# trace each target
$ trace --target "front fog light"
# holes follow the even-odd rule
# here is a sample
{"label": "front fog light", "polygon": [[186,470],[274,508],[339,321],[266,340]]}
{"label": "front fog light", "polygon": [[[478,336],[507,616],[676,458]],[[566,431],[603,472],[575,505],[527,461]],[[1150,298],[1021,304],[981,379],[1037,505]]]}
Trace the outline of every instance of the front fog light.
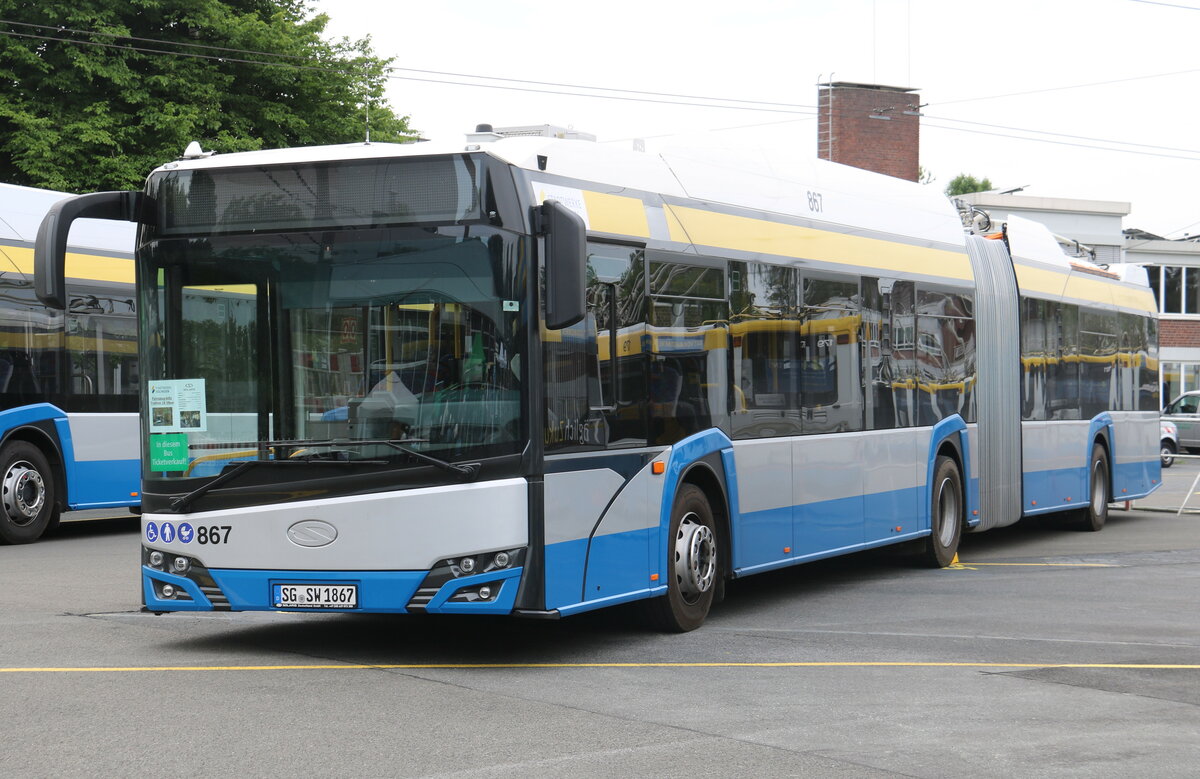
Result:
{"label": "front fog light", "polygon": [[484,586],[479,589],[479,597],[483,600],[487,600],[491,598],[492,593],[491,588],[487,586]]}
{"label": "front fog light", "polygon": [[150,565],[160,569],[164,561],[164,556],[162,552],[157,550],[155,551],[151,551],[148,558]]}
{"label": "front fog light", "polygon": [[163,597],[169,599],[174,597],[176,591],[174,586],[170,584],[162,584],[161,590]]}
{"label": "front fog light", "polygon": [[186,573],[190,567],[190,561],[188,558],[180,556],[173,559],[172,566],[173,571],[180,574]]}

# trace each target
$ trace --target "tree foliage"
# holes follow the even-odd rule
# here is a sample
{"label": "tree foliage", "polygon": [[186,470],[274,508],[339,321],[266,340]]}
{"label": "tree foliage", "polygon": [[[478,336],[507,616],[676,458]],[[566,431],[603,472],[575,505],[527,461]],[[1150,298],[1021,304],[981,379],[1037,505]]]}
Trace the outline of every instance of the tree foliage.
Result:
{"label": "tree foliage", "polygon": [[977,179],[973,176],[968,174],[960,174],[950,181],[945,191],[947,196],[951,197],[974,192],[981,192],[990,190],[994,187],[988,178]]}
{"label": "tree foliage", "polygon": [[0,0],[0,181],[73,192],[138,188],[151,169],[178,157],[189,142],[197,139],[208,150],[223,152],[363,141],[368,114],[371,140],[398,141],[410,136],[406,117],[396,116],[382,99],[389,62],[372,55],[369,40],[328,42],[321,37],[329,17],[313,14],[307,0]]}

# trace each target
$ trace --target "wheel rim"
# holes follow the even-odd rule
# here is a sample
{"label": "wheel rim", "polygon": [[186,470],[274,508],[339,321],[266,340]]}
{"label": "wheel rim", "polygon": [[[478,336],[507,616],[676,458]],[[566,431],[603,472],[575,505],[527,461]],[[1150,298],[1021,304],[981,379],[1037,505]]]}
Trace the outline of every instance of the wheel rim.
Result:
{"label": "wheel rim", "polygon": [[27,461],[17,461],[12,464],[4,475],[2,488],[4,510],[10,521],[17,526],[28,526],[37,519],[46,501],[45,486],[40,473]]}
{"label": "wheel rim", "polygon": [[957,487],[957,481],[951,477],[945,477],[938,485],[938,538],[941,546],[948,547],[953,541],[957,522],[960,515],[960,505]]}
{"label": "wheel rim", "polygon": [[1091,502],[1091,508],[1094,516],[1101,516],[1107,505],[1106,475],[1103,462],[1098,461],[1094,464],[1092,473]]}
{"label": "wheel rim", "polygon": [[698,598],[712,588],[716,572],[716,544],[714,534],[708,526],[699,521],[699,516],[693,512],[689,512],[680,520],[675,545],[675,576],[681,596],[689,603],[695,602]]}
{"label": "wheel rim", "polygon": [[1164,445],[1161,449],[1160,456],[1163,464],[1171,464],[1174,453],[1170,447]]}

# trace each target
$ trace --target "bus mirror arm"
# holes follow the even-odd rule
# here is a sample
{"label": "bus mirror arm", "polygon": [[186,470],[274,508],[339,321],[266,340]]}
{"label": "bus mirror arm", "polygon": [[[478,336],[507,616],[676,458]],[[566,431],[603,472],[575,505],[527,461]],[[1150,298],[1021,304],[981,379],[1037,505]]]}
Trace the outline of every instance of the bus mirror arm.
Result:
{"label": "bus mirror arm", "polygon": [[35,241],[35,291],[39,300],[51,309],[62,310],[67,308],[65,280],[65,261],[67,241],[71,226],[76,219],[87,218],[137,222],[141,220],[145,197],[141,191],[118,191],[93,193],[65,199],[54,204],[41,221]]}
{"label": "bus mirror arm", "polygon": [[561,329],[577,323],[586,316],[585,297],[586,255],[586,227],[580,216],[558,201],[549,200],[535,210],[535,224],[545,235],[545,251],[543,260],[546,276],[545,324],[548,329]]}

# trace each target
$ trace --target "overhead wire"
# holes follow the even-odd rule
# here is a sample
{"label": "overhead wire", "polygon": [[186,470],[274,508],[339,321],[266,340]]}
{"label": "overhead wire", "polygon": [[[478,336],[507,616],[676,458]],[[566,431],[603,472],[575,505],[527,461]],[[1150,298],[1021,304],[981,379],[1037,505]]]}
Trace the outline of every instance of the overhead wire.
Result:
{"label": "overhead wire", "polygon": [[1032,133],[1072,139],[1119,145],[1133,146],[1164,151],[1176,151],[1200,155],[1200,149],[1195,149],[1165,146],[1076,135],[1051,131],[1035,130],[1024,128],[956,119],[925,114],[925,118],[937,120],[1019,132]]}
{"label": "overhead wire", "polygon": [[[390,66],[384,70],[388,79],[457,86],[668,105],[815,116],[818,107],[790,103],[657,92],[500,77]],[[0,23],[81,35],[92,35],[162,45],[226,52],[220,55],[177,51],[0,30],[0,36],[31,39],[213,61],[348,74],[359,72],[354,69],[286,62],[257,60],[227,55],[240,54],[297,59],[306,59],[302,56],[138,37],[120,34],[32,24],[0,19]],[[923,123],[925,127],[1099,150],[1190,160],[1200,159],[1189,154],[1200,155],[1199,150],[1073,135],[1055,132],[931,116],[932,122]],[[1070,89],[1198,72],[1200,68],[1181,71],[975,98],[939,102],[938,105]],[[396,71],[452,77],[448,80],[402,75]],[[985,130],[939,125],[934,122],[949,122],[993,129]],[[1013,135],[992,130],[1006,130],[1027,135]],[[1054,136],[1050,138],[1028,137],[1032,135]],[[560,87],[564,89],[546,89],[533,87]],[[740,127],[715,129],[720,132]],[[1182,154],[1166,154],[1158,152],[1182,152]],[[1136,147],[1140,150],[1121,148],[1121,146]],[[1052,138],[1068,138],[1072,141],[1056,140]],[[478,83],[482,81],[503,82],[499,83]],[[590,92],[566,90],[595,90]]]}
{"label": "overhead wire", "polygon": [[[669,104],[707,106],[711,103],[738,103],[747,106],[767,106],[760,110],[780,109],[798,109],[778,112],[803,113],[815,112],[816,106],[770,101],[661,92],[533,80],[392,66],[387,66],[385,78],[444,84],[525,91],[548,94],[573,95],[602,98],[611,96],[540,89],[521,90],[506,84],[519,84],[580,90],[590,90],[637,95],[709,101],[705,103],[691,103],[674,100],[660,101]],[[253,60],[220,55],[206,55],[116,44],[111,44],[45,35],[0,31],[0,35],[119,49],[139,52],[259,65],[356,74],[358,69]],[[177,46],[246,55],[281,57],[291,59],[307,59],[301,56],[163,40],[119,34],[33,24],[0,19],[0,23],[82,35],[92,35],[169,46]],[[399,75],[396,71],[474,80],[470,83]],[[501,82],[505,84],[474,83],[475,80]],[[716,105],[735,109],[739,107]],[[620,97],[611,99],[635,99]]]}
{"label": "overhead wire", "polygon": [[1154,74],[1126,77],[1101,81],[1053,87],[1040,88],[1015,92],[938,101],[939,106],[1013,97],[1020,97],[1038,94],[1108,85],[1182,75],[1200,72],[1200,68],[1192,68],[1183,70]]}
{"label": "overhead wire", "polygon": [[922,129],[929,128],[1015,139],[1050,144],[1146,156],[1194,161],[1200,161],[1200,156],[1188,156],[1180,154],[1169,154],[1146,151],[1064,141],[1047,138],[1038,138],[991,131],[959,127],[951,127],[927,122],[922,124]]}
{"label": "overhead wire", "polygon": [[1161,6],[1194,11],[1200,11],[1200,7],[1164,2],[1160,0],[1131,0],[1131,1],[1145,4]]}

